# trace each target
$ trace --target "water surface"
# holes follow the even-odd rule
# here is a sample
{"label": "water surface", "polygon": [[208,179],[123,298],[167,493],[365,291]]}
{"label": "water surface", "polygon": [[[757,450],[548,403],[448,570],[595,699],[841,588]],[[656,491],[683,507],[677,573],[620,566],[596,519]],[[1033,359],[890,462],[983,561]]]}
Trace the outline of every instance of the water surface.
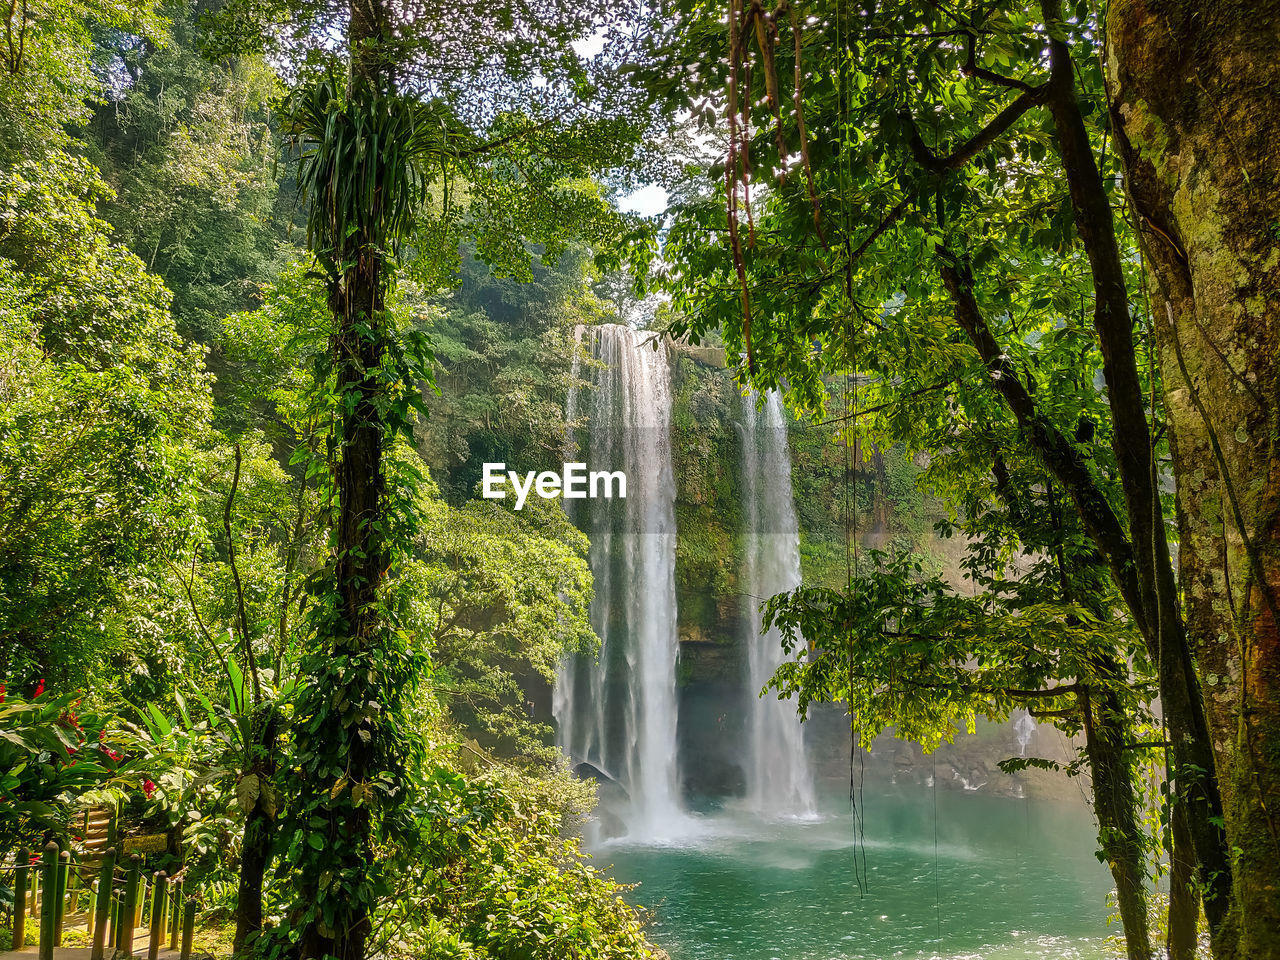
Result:
{"label": "water surface", "polygon": [[694,818],[682,835],[648,843],[618,840],[596,847],[597,865],[612,864],[618,881],[639,884],[629,897],[654,911],[650,937],[676,960],[884,960],[897,957],[1000,960],[1016,958],[1101,958],[1107,956],[1109,874],[1095,856],[1094,826],[1076,785],[1064,780],[1061,802],[1023,800],[914,785],[865,788],[865,844],[858,844],[847,798],[825,797],[826,815],[814,820],[763,822],[744,813],[725,812]]}

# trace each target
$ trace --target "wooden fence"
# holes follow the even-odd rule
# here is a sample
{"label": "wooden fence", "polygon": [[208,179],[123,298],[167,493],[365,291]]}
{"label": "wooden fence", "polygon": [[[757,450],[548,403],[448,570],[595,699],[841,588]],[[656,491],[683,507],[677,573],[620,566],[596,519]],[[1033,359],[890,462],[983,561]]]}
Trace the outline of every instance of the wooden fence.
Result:
{"label": "wooden fence", "polygon": [[115,847],[107,848],[94,866],[81,873],[81,865],[73,864],[70,852],[51,840],[38,858],[21,849],[14,862],[0,865],[0,872],[13,875],[14,902],[12,916],[13,950],[23,949],[28,939],[28,927],[38,924],[38,960],[53,960],[55,948],[61,946],[68,919],[80,916],[92,943],[90,960],[106,960],[119,954],[130,958],[140,949],[145,934],[147,960],[157,960],[161,950],[180,951],[180,960],[190,960],[197,905],[194,898],[183,899],[183,883],[159,870],[147,877],[142,868],[142,857],[136,852],[118,861]]}

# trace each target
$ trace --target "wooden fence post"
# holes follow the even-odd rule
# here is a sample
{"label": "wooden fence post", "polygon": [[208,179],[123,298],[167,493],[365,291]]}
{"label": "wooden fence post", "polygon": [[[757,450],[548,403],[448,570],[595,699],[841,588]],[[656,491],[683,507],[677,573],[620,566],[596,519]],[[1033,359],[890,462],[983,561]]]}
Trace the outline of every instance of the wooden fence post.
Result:
{"label": "wooden fence post", "polygon": [[56,903],[57,875],[59,855],[57,842],[51,841],[44,848],[42,866],[45,894],[44,902],[42,906],[40,938],[38,951],[40,960],[52,960],[56,935],[55,925],[56,921]]}
{"label": "wooden fence post", "polygon": [[27,897],[28,899],[30,852],[26,847],[19,850],[15,871],[14,894],[14,909],[12,939],[12,948],[16,950],[25,946],[26,912],[28,908]]}
{"label": "wooden fence post", "polygon": [[64,920],[65,916],[67,892],[70,868],[70,854],[69,850],[63,850],[59,855],[59,862],[56,877],[56,888],[52,890],[54,896],[55,914],[55,923],[54,946],[62,946]]}
{"label": "wooden fence post", "polygon": [[159,871],[154,874],[152,895],[148,955],[148,960],[157,960],[163,935],[164,905],[164,899],[166,892],[166,872]]}
{"label": "wooden fence post", "polygon": [[115,848],[109,848],[104,851],[99,877],[96,901],[93,905],[94,917],[91,960],[104,960],[108,919],[110,913],[114,882]]}
{"label": "wooden fence post", "polygon": [[140,874],[141,870],[141,856],[135,852],[130,858],[130,864],[126,880],[124,900],[121,910],[120,925],[121,935],[116,946],[128,956],[132,956],[137,913]]}
{"label": "wooden fence post", "polygon": [[172,885],[171,896],[171,926],[169,949],[175,951],[179,948],[182,920],[182,883],[179,881]]}
{"label": "wooden fence post", "polygon": [[113,878],[113,886],[111,886],[111,937],[109,942],[113,953],[120,948],[120,891],[115,888]]}
{"label": "wooden fence post", "polygon": [[192,950],[196,909],[196,903],[193,897],[186,902],[183,923],[183,929],[181,953],[181,960],[190,960]]}

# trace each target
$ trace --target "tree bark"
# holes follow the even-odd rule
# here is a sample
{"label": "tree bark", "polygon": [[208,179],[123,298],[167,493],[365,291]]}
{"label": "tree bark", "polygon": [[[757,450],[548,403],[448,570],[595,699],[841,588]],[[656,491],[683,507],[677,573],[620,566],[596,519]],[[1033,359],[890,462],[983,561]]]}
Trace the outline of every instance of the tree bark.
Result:
{"label": "tree bark", "polygon": [[1049,29],[1050,72],[1048,105],[1052,115],[1078,233],[1090,263],[1095,293],[1094,327],[1099,337],[1113,425],[1112,441],[1126,504],[1126,516],[1146,626],[1144,633],[1158,669],[1161,697],[1172,741],[1172,785],[1178,802],[1185,806],[1211,933],[1223,957],[1231,955],[1232,934],[1226,928],[1231,900],[1231,868],[1222,823],[1222,805],[1201,689],[1186,632],[1164,522],[1141,379],[1137,370],[1132,319],[1113,215],[1093,153],[1075,90],[1075,70],[1062,31],[1061,0],[1042,0],[1041,8]]}
{"label": "tree bark", "polygon": [[1274,94],[1280,51],[1280,3],[1275,0],[1113,0],[1109,7],[1107,73],[1113,124],[1145,257],[1155,331],[1160,347],[1177,485],[1181,585],[1189,634],[1208,692],[1208,715],[1222,792],[1226,830],[1235,860],[1233,919],[1238,925],[1239,956],[1254,960],[1280,957],[1280,641],[1276,600],[1280,590],[1280,375],[1280,106]]}

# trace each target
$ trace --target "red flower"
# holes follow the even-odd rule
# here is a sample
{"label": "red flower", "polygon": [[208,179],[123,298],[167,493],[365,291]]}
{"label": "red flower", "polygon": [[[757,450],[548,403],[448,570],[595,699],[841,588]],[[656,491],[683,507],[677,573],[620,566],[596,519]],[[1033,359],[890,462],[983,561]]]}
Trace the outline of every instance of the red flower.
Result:
{"label": "red flower", "polygon": [[7,688],[4,684],[0,684],[0,703],[4,703],[6,696],[7,692]]}
{"label": "red flower", "polygon": [[32,699],[37,698],[42,695],[45,689],[45,681],[43,678],[38,681],[38,683]]}
{"label": "red flower", "polygon": [[142,786],[144,793],[149,800],[156,790],[156,785],[149,779],[144,779]]}

